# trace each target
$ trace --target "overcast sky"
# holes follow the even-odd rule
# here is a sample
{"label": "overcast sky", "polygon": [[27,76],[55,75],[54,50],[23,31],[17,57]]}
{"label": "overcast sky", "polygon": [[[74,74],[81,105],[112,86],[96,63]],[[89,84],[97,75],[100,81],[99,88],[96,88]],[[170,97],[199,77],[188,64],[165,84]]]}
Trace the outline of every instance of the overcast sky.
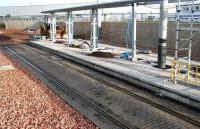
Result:
{"label": "overcast sky", "polygon": [[[34,5],[39,5],[54,4],[61,4],[74,3],[78,3],[76,4],[83,3],[94,3],[98,1],[96,0],[0,0],[0,7],[9,6],[19,6]],[[123,1],[121,0],[97,0],[100,2],[106,2],[119,1]],[[200,1],[200,0],[196,0],[199,1]]]}
{"label": "overcast sky", "polygon": [[[0,0],[0,5],[1,7],[6,6],[19,6],[34,5],[39,5],[54,4],[60,4],[75,3],[91,3],[89,2],[93,3],[98,1],[97,0]],[[117,0],[99,0],[99,1],[104,2],[119,1]]]}

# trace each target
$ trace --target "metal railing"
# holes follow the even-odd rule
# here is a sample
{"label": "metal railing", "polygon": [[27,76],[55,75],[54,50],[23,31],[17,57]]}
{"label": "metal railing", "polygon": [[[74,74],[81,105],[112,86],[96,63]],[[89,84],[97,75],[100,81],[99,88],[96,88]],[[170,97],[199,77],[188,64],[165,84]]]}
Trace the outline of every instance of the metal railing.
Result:
{"label": "metal railing", "polygon": [[[131,13],[103,13],[105,14],[101,14],[101,20],[104,21],[116,21],[114,22],[121,21],[128,21],[130,19]],[[46,19],[49,16],[44,16],[40,15],[42,16],[12,16],[8,17],[4,16],[5,17],[0,17],[0,20],[6,20],[8,21],[13,20],[18,21],[23,20],[21,21],[32,20],[37,20],[41,21]],[[159,21],[159,14],[157,13],[137,13],[136,17],[137,21]],[[74,21],[78,21],[82,22],[86,21],[90,21],[91,15],[89,14],[73,14],[73,17]],[[57,19],[60,21],[65,21],[66,19],[66,15],[57,15]],[[172,13],[169,17],[169,18],[171,21],[175,21],[175,15],[173,14]]]}
{"label": "metal railing", "polygon": [[[119,21],[128,21],[130,17],[131,13],[102,13],[101,16],[101,20],[104,21],[112,21],[116,22]],[[37,20],[41,21],[47,19],[48,16],[38,15],[34,15],[36,16],[9,16],[11,17],[2,16],[1,15],[0,20],[19,20],[17,21],[24,20]],[[159,21],[159,13],[137,13],[136,16],[137,21],[155,21]],[[83,22],[89,22],[91,17],[91,15],[87,13],[83,14],[73,14],[73,17],[74,21]],[[171,21],[176,21],[176,18],[174,13],[169,13],[168,16],[168,20]],[[66,19],[66,15],[57,15],[57,19],[61,21],[65,21]],[[200,20],[199,11],[198,13],[194,15],[194,22],[200,22]],[[190,18],[187,13],[181,16],[184,21],[182,22],[189,20]]]}
{"label": "metal railing", "polygon": [[[102,22],[126,22],[130,20],[130,13],[104,13],[106,14],[101,14],[101,18]],[[8,17],[2,16],[0,17],[0,21],[45,21],[43,22],[47,21],[49,16],[44,16],[40,15],[42,16],[12,16]],[[136,16],[137,21],[142,22],[158,22],[159,20],[159,13],[137,13]],[[89,14],[73,14],[73,21],[78,22],[90,22],[91,18],[91,15]],[[66,22],[66,15],[57,15],[56,17],[58,22]],[[177,21],[176,20],[175,14],[169,14],[168,17],[168,21],[173,22]],[[194,21],[195,23],[199,23],[200,21],[200,17],[199,15],[194,17]],[[183,17],[181,22],[183,22],[183,23],[191,19],[189,18],[191,17]]]}
{"label": "metal railing", "polygon": [[196,85],[200,85],[200,66],[196,65],[189,65],[186,63],[184,63],[179,61],[173,60],[171,63],[171,71],[170,75],[171,77],[171,81],[176,82],[177,80],[181,80],[184,81],[189,82]]}
{"label": "metal railing", "polygon": [[0,17],[0,21],[45,21],[47,18],[47,16],[12,16],[8,17]]}

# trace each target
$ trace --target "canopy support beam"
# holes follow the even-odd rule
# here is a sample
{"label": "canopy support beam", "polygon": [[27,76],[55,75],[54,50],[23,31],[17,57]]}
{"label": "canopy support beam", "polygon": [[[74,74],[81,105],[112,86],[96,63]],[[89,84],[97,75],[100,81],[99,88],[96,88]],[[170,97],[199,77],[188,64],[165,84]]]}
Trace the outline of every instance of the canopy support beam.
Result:
{"label": "canopy support beam", "polygon": [[55,14],[52,13],[51,16],[50,31],[51,35],[50,33],[51,40],[52,42],[56,42],[56,18]]}
{"label": "canopy support beam", "polygon": [[67,42],[68,45],[72,43],[73,41],[73,24],[72,15],[72,11],[68,11],[70,12],[67,12],[67,24],[66,22],[67,27],[66,31],[68,31],[65,33],[68,33]]}
{"label": "canopy support beam", "polygon": [[97,9],[92,9],[91,24],[91,39],[92,47],[92,51],[96,51],[98,48],[98,16]]}
{"label": "canopy support beam", "polygon": [[136,11],[137,3],[133,3],[132,6],[132,39],[131,37],[132,41],[131,40],[132,44],[132,60],[135,60],[136,58],[136,36],[137,36],[136,32],[137,34],[136,29],[137,28],[136,21]]}

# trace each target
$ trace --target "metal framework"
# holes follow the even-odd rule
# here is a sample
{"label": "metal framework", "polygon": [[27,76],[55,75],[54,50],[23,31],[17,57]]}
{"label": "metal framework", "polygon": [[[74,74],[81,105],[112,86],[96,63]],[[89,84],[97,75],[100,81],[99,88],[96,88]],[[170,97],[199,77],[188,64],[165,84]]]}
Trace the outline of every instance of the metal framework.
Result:
{"label": "metal framework", "polygon": [[[194,22],[194,0],[192,1],[193,5],[192,3],[191,13],[191,17],[189,22],[190,26],[188,27],[181,27],[180,21],[181,21],[180,15],[182,10],[181,9],[180,0],[178,0],[178,3],[176,16],[177,18],[176,17],[177,24],[176,31],[176,35],[175,52],[175,60],[178,60],[179,58],[178,52],[181,51],[188,51],[187,57],[185,57],[188,61],[189,66],[191,62],[191,52],[192,40],[194,31],[195,31],[193,26]],[[183,31],[189,31],[190,33],[190,34],[187,39],[183,39],[180,37],[180,33]],[[186,45],[187,43],[187,47],[183,48],[181,48],[181,47]]]}
{"label": "metal framework", "polygon": [[[97,19],[98,21],[97,14],[97,10],[99,9],[106,8],[123,7],[128,6],[132,6],[132,33],[133,31],[132,38],[132,59],[136,58],[136,18],[135,14],[136,10],[136,5],[147,4],[154,4],[159,2],[163,3],[163,5],[161,9],[161,12],[163,12],[161,15],[165,20],[166,16],[167,15],[163,15],[164,13],[164,7],[168,2],[168,0],[163,0],[159,1],[153,0],[127,0],[125,1],[114,2],[106,3],[102,3],[98,4],[90,5],[75,7],[59,9],[47,11],[41,12],[44,13],[48,13],[53,14],[61,12],[68,12],[68,14],[69,15],[70,15],[69,12],[75,11],[86,10],[92,10],[91,25],[92,26],[91,30],[91,40],[93,48],[91,49],[96,50],[98,47],[98,24]],[[167,34],[167,33],[163,27],[160,27],[160,33],[161,35],[159,39],[163,39],[158,41],[165,41],[163,42],[159,42],[159,46],[163,46],[161,47],[159,47],[159,51],[161,51],[160,58],[158,58],[158,62],[160,62],[160,68],[165,67],[165,65],[166,61],[162,59],[165,59],[167,55],[162,53],[163,51],[166,47],[166,42],[165,38]],[[73,25],[71,25],[71,17],[72,16],[68,16],[68,31],[69,32],[68,37],[68,43],[71,43],[72,41],[73,35],[72,31],[73,29]],[[177,0],[169,0],[169,2],[177,2]],[[166,22],[162,22],[161,25],[166,25],[167,20]],[[187,0],[182,0],[185,1],[189,1]],[[164,3],[162,2],[165,1]]]}
{"label": "metal framework", "polygon": [[135,3],[133,4],[132,5],[132,59],[136,59],[136,26],[137,28],[136,23],[136,10],[137,4]]}
{"label": "metal framework", "polygon": [[98,47],[98,14],[97,9],[93,9],[92,11],[91,20],[91,35],[92,49],[94,51],[96,51]]}
{"label": "metal framework", "polygon": [[[98,13],[98,9],[103,8],[123,7],[126,6],[132,6],[132,34],[131,38],[132,50],[132,59],[135,59],[136,57],[136,10],[137,4],[143,4],[143,2],[149,2],[154,0],[127,0],[129,1],[124,1],[107,3],[103,3],[92,5],[83,6],[70,8],[61,9],[53,10],[42,12],[43,13],[49,13],[53,14],[61,12],[67,12],[67,26],[68,30],[66,30],[68,33],[67,44],[68,44],[72,43],[73,37],[73,26],[72,15],[72,11],[88,10],[92,10],[91,21],[91,36],[92,50],[95,51],[98,49],[98,38],[99,32]],[[54,15],[52,15],[52,19],[51,32],[52,32],[51,37],[52,42],[56,41],[55,40],[55,20]]]}
{"label": "metal framework", "polygon": [[52,13],[50,19],[51,20],[50,23],[51,23],[50,26],[50,38],[52,42],[55,42],[56,40],[56,17],[54,13]]}
{"label": "metal framework", "polygon": [[66,28],[66,33],[67,35],[67,31],[68,33],[67,43],[68,45],[72,43],[73,39],[73,26],[72,13],[70,10],[68,13],[67,11],[67,19],[66,23],[68,30]]}
{"label": "metal framework", "polygon": [[[177,61],[182,58],[187,60],[187,64],[190,69],[191,62],[192,42],[192,40],[195,34],[195,32],[200,32],[200,29],[196,28],[194,28],[194,22],[195,4],[195,0],[192,0],[192,5],[190,15],[191,13],[191,16],[188,22],[183,22],[186,24],[188,24],[188,27],[182,27],[180,21],[181,23],[181,19],[182,20],[180,16],[182,11],[184,11],[181,8],[181,0],[178,0],[177,10],[176,17],[176,22],[177,26],[176,27],[176,34],[175,51],[174,59],[177,63]],[[188,31],[189,33],[189,34],[188,38],[181,38],[181,32],[185,31],[183,32]],[[176,64],[174,68],[174,78],[178,74],[178,68],[177,64]],[[182,57],[180,56],[180,52],[181,52],[187,55],[186,57]],[[190,70],[187,70],[187,79],[189,79],[189,76]],[[176,84],[176,78],[173,79]]]}
{"label": "metal framework", "polygon": [[[131,6],[131,4],[136,3],[139,5],[148,4],[157,4],[161,3],[159,2],[164,0],[162,0],[122,0],[124,1],[113,2],[109,2],[96,4],[90,5],[81,6],[68,8],[59,9],[47,11],[40,12],[43,13],[54,13],[65,12],[74,11],[89,10],[95,9],[110,8],[120,7]],[[178,1],[177,0],[169,0],[169,3],[173,3]],[[192,1],[190,0],[182,0],[185,1]]]}
{"label": "metal framework", "polygon": [[74,11],[89,10],[97,9],[108,8],[123,7],[127,6],[131,6],[131,4],[136,3],[140,4],[144,4],[144,2],[151,2],[156,0],[127,0],[127,1],[111,2],[102,3],[90,5],[82,6],[67,8],[53,10],[41,12],[42,13],[54,13],[65,12]]}

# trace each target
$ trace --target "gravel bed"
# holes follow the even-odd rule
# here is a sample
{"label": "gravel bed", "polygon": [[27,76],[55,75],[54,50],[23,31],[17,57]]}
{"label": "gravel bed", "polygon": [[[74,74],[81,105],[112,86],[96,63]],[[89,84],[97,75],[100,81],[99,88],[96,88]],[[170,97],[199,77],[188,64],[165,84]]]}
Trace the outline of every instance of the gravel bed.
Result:
{"label": "gravel bed", "polygon": [[11,65],[15,67],[15,70],[0,71],[0,128],[30,128],[53,129],[58,128],[62,129],[66,128],[71,129],[96,129],[97,127],[69,105],[67,104],[53,92],[45,85],[40,81],[33,76],[27,71],[16,63],[12,61],[0,52],[0,65]]}

